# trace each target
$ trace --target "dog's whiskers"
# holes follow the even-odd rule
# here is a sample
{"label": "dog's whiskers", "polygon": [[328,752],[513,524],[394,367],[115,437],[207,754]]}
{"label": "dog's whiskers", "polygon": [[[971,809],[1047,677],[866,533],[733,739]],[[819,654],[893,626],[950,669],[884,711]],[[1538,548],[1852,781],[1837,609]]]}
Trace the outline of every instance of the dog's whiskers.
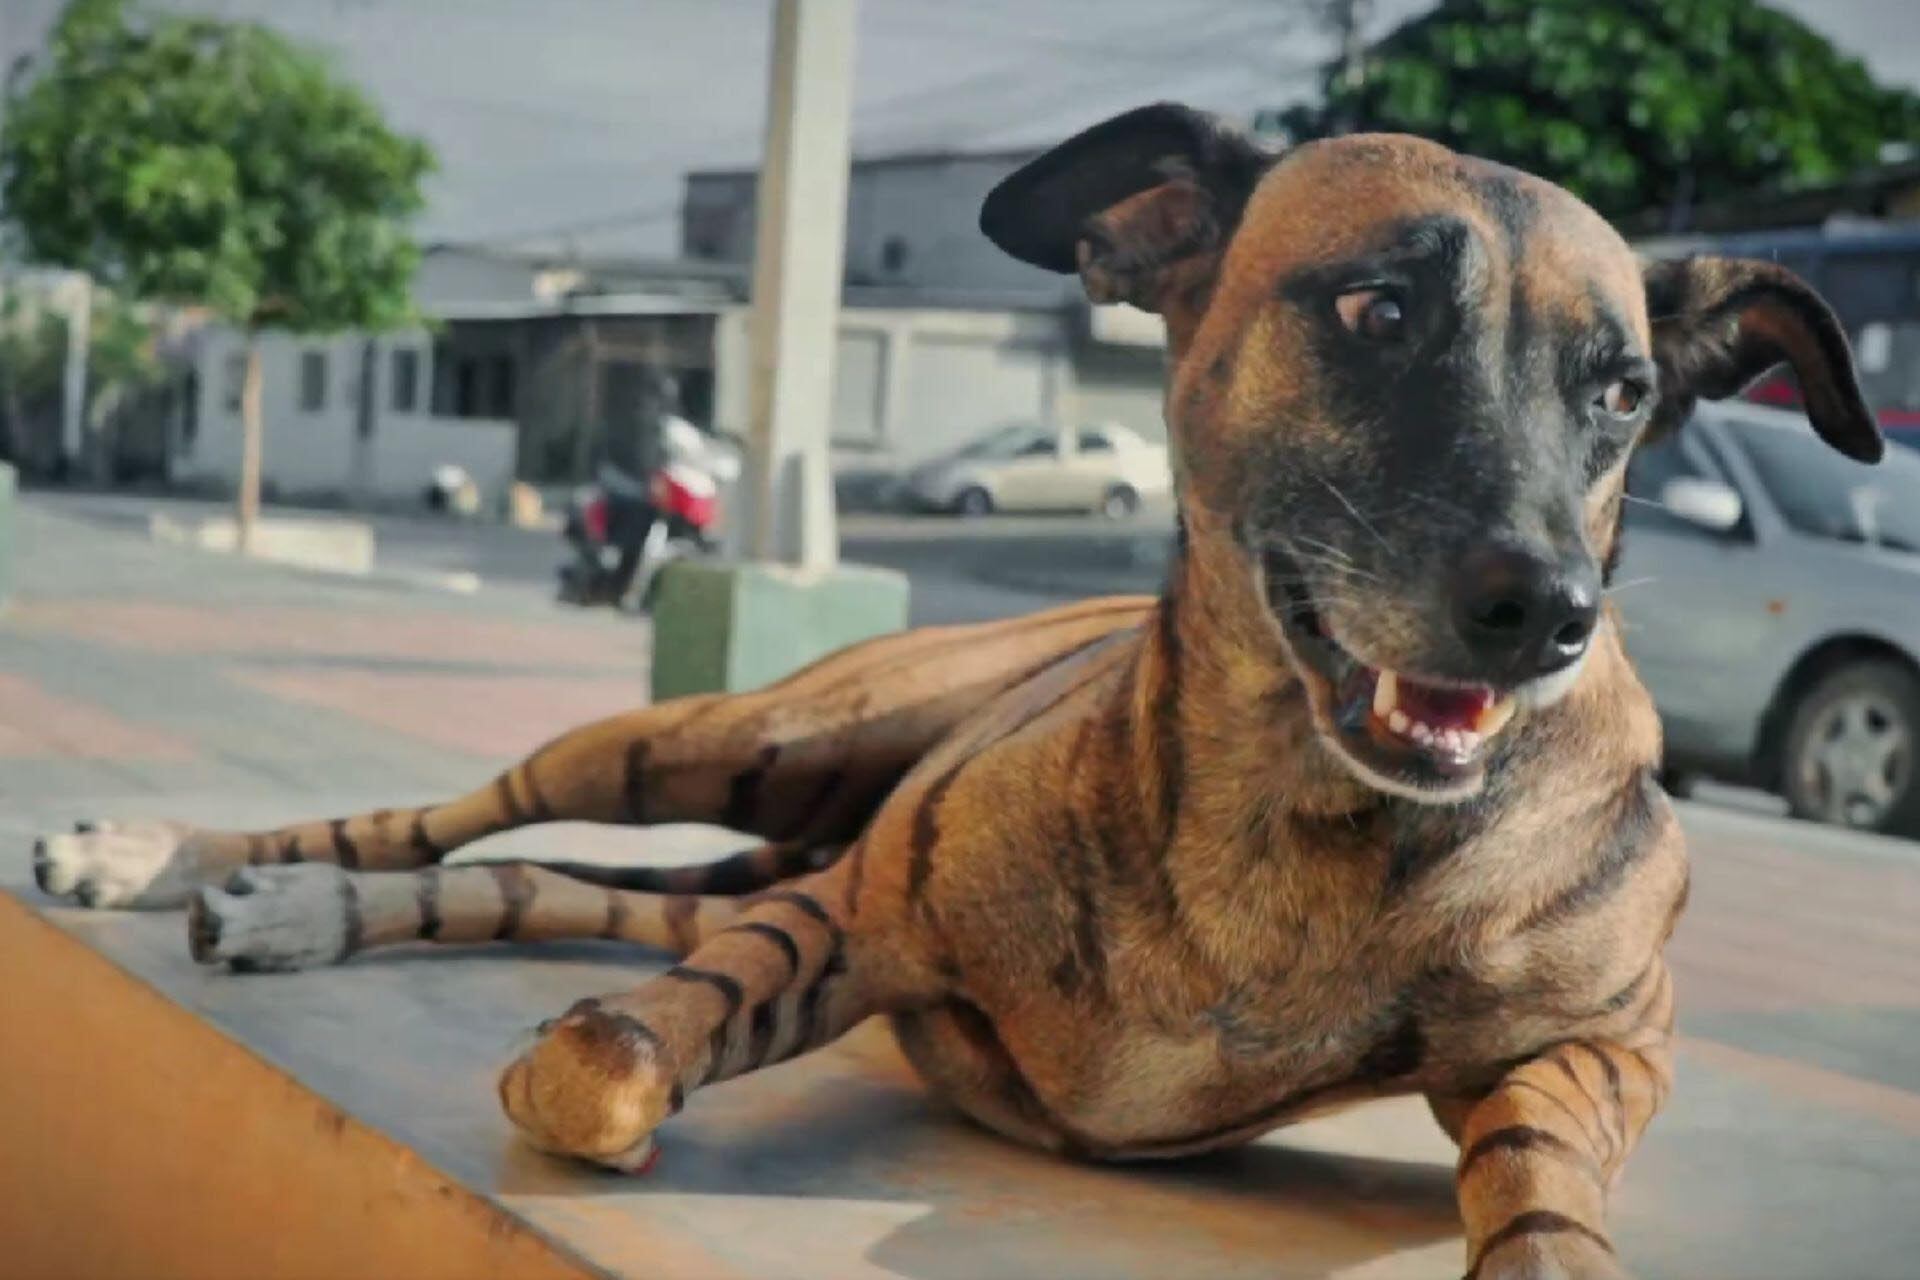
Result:
{"label": "dog's whiskers", "polygon": [[1322,475],[1317,474],[1313,477],[1343,506],[1360,526],[1390,552],[1394,549],[1385,537],[1330,479]]}

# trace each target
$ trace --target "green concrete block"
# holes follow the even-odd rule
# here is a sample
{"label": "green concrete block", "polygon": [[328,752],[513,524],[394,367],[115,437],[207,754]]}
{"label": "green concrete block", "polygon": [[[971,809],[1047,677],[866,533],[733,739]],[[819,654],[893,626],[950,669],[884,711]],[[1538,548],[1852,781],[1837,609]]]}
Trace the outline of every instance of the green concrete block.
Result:
{"label": "green concrete block", "polygon": [[0,608],[4,608],[12,594],[13,574],[13,560],[16,553],[16,538],[13,512],[16,496],[16,472],[10,465],[0,461]]}
{"label": "green concrete block", "polygon": [[654,606],[653,696],[656,700],[715,691],[735,692],[761,687],[851,643],[903,629],[907,622],[909,587],[904,574],[868,566],[842,565],[825,572],[812,572],[775,564],[680,560],[664,568]]}

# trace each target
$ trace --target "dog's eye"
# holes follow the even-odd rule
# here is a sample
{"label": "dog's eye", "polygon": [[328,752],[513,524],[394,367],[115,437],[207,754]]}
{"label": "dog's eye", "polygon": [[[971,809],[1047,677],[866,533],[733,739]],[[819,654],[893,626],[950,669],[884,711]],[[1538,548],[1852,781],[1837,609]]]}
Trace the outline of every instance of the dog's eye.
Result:
{"label": "dog's eye", "polygon": [[1341,322],[1347,330],[1363,338],[1378,342],[1391,342],[1402,336],[1405,326],[1405,307],[1400,297],[1386,289],[1368,288],[1344,293],[1335,299],[1335,308]]}
{"label": "dog's eye", "polygon": [[1623,379],[1614,382],[1605,389],[1596,402],[1606,413],[1617,418],[1631,418],[1638,412],[1644,402],[1645,390],[1640,384],[1629,379]]}

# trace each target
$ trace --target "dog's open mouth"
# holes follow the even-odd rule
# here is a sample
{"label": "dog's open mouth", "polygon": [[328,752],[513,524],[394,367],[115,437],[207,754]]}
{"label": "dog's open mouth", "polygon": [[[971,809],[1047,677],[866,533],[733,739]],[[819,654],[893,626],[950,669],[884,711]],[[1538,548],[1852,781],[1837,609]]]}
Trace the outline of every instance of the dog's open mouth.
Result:
{"label": "dog's open mouth", "polygon": [[1306,592],[1283,578],[1274,585],[1271,604],[1306,679],[1322,728],[1371,782],[1440,799],[1466,796],[1479,788],[1491,743],[1512,719],[1516,706],[1515,694],[1488,686],[1433,679],[1369,665],[1352,655],[1333,638]]}

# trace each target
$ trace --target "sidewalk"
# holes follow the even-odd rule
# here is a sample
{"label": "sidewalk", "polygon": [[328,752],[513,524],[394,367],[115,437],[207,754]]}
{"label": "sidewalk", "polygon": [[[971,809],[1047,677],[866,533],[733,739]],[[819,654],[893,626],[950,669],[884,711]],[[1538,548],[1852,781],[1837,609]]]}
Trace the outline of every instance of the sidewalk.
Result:
{"label": "sidewalk", "polygon": [[[1150,1168],[1090,1169],[1016,1150],[931,1108],[878,1025],[798,1061],[706,1093],[664,1132],[662,1166],[644,1181],[615,1180],[533,1155],[513,1140],[493,1101],[492,1076],[531,1025],[584,994],[630,986],[663,962],[611,944],[397,951],[310,973],[243,980],[189,962],[179,916],[94,913],[51,905],[30,887],[26,851],[33,833],[84,817],[152,815],[248,826],[433,798],[469,787],[561,729],[644,700],[647,630],[634,620],[555,609],[524,590],[449,596],[316,577],[150,545],[137,536],[21,504],[18,601],[0,620],[0,924],[20,907],[187,1015],[295,1077],[362,1128],[390,1139],[595,1275],[878,1277],[1280,1277],[1405,1280],[1460,1273],[1449,1146],[1414,1098],[1292,1128],[1244,1151]],[[1909,847],[1737,814],[1691,810],[1695,896],[1672,949],[1682,1013],[1679,1088],[1626,1171],[1611,1217],[1626,1260],[1647,1280],[1906,1280],[1920,1251],[1920,870]],[[694,836],[562,826],[498,837],[493,847],[577,856],[693,856]],[[306,1126],[299,1149],[332,1149],[343,1130]],[[139,1057],[139,1046],[113,1044],[107,1062]],[[96,1176],[145,1178],[142,1166]]]}
{"label": "sidewalk", "polygon": [[151,544],[140,533],[57,515],[28,498],[19,509],[18,594],[0,624],[0,819],[10,829],[139,811],[210,821],[240,803],[250,814],[298,816],[346,797],[378,796],[384,804],[467,789],[564,728],[645,702],[649,631],[643,623],[601,612],[558,611],[524,590],[457,596],[300,572]]}

